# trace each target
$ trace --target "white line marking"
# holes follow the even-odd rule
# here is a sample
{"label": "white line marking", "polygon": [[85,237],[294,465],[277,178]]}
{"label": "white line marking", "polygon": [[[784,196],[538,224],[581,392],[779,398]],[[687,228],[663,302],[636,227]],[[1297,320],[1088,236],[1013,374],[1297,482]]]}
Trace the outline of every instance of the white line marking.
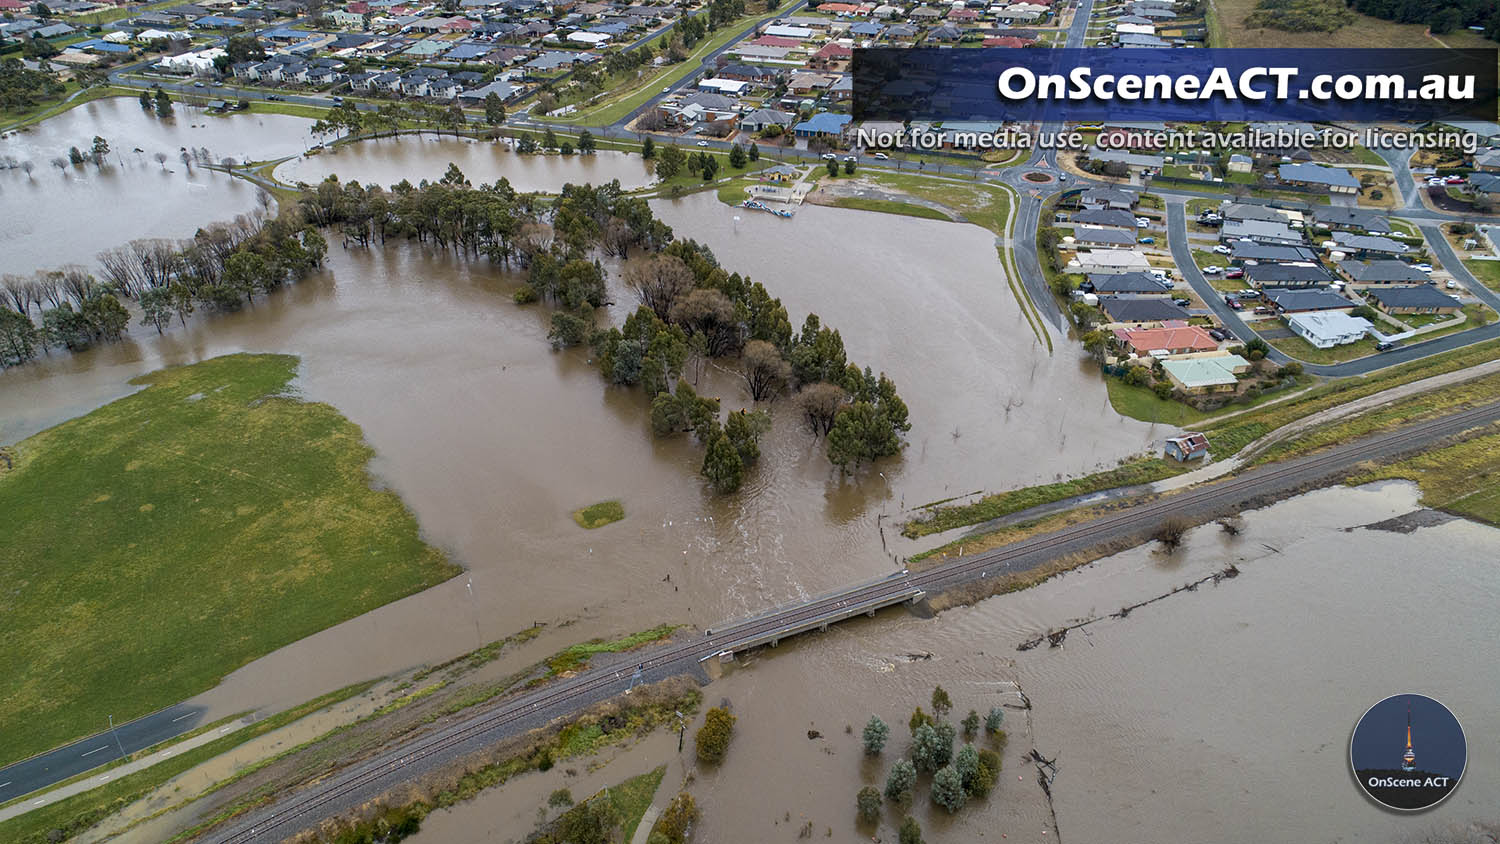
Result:
{"label": "white line marking", "polygon": [[109,749],[110,745],[105,745],[83,753],[80,755],[85,757],[94,753],[99,752],[103,750]]}
{"label": "white line marking", "polygon": [[4,783],[0,783],[0,788],[11,785],[13,781],[8,781]]}
{"label": "white line marking", "polygon": [[185,714],[170,720],[174,723],[181,720],[192,717],[197,713],[190,713]]}

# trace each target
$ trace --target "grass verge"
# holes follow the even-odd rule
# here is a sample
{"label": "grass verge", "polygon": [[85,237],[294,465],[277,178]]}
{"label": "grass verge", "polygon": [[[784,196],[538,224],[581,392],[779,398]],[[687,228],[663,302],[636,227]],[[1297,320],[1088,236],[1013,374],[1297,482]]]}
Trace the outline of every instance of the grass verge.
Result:
{"label": "grass verge", "polygon": [[1421,487],[1423,504],[1500,526],[1500,427],[1491,425],[1480,435],[1381,467],[1349,479],[1351,485],[1396,478],[1414,481]]}
{"label": "grass verge", "polygon": [[1500,261],[1484,260],[1467,260],[1462,262],[1473,276],[1490,289],[1500,291]]}
{"label": "grass verge", "polygon": [[19,759],[97,730],[98,702],[108,700],[117,720],[134,718],[199,693],[255,657],[455,575],[460,569],[420,538],[415,520],[394,492],[372,490],[366,466],[373,453],[357,428],[331,407],[286,396],[298,359],[282,355],[234,355],[159,371],[135,380],[146,389],[28,438],[14,448],[16,467],[0,477],[0,510],[7,514],[6,550],[0,573],[10,585],[0,660],[0,760]]}

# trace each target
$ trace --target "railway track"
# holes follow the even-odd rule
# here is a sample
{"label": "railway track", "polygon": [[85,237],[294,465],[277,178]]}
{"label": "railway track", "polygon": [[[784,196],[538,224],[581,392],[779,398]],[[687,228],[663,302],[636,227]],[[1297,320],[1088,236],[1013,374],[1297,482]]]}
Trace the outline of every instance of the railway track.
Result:
{"label": "railway track", "polygon": [[[920,573],[906,572],[732,624],[695,640],[666,645],[642,655],[641,669],[646,671],[694,662],[730,647],[736,642],[831,615],[848,604],[918,588],[928,591],[947,588],[1007,569],[1021,572],[1041,563],[1012,569],[1016,561],[1075,551],[1121,537],[1139,535],[1160,518],[1179,513],[1201,513],[1233,508],[1256,496],[1289,489],[1324,478],[1369,459],[1392,457],[1500,418],[1500,401],[1371,437],[1302,458],[1253,470],[1212,484],[1139,504],[1123,511],[969,557],[960,558]],[[246,818],[234,828],[208,834],[206,840],[224,844],[277,840],[342,809],[338,802],[414,766],[498,730],[549,712],[624,683],[626,676],[617,669],[596,669],[539,691],[499,703],[456,724],[345,771]]]}

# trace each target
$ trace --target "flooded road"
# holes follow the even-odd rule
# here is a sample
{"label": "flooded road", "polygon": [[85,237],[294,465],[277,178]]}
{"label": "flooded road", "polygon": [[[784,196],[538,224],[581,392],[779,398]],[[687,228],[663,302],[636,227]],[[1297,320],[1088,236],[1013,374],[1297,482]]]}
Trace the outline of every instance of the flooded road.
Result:
{"label": "flooded road", "polygon": [[[554,354],[545,340],[548,311],[510,303],[516,281],[490,268],[411,248],[343,250],[335,241],[326,271],[233,315],[200,315],[162,336],[134,326],[127,341],[75,355],[61,354],[0,374],[0,424],[9,442],[129,392],[128,378],[160,367],[242,350],[291,352],[303,358],[297,386],[306,398],[329,402],[360,426],[378,455],[372,469],[412,507],[428,539],[471,570],[462,577],[311,637],[240,670],[202,700],[217,714],[262,705],[287,706],[351,682],[422,662],[439,661],[541,621],[576,625],[549,633],[556,646],[669,621],[704,625],[892,571],[896,563],[883,551],[878,519],[896,515],[902,506],[987,485],[1023,485],[1139,450],[1151,430],[1110,412],[1102,385],[1071,359],[1039,352],[998,272],[988,232],[866,212],[818,209],[777,231],[744,220],[735,236],[728,209],[707,198],[660,209],[684,236],[696,234],[718,250],[727,267],[748,269],[786,299],[797,323],[809,307],[842,329],[853,358],[895,377],[916,421],[908,454],[856,479],[841,479],[784,401],[744,490],[731,497],[710,496],[698,475],[702,450],[685,438],[658,440],[648,430],[645,398],[637,392],[604,388],[584,349]],[[599,531],[580,530],[570,511],[612,497],[622,500],[628,517]],[[735,408],[747,400],[739,378],[710,370],[701,388]],[[909,242],[909,263],[897,263],[882,245]],[[845,261],[815,247],[836,232]],[[611,318],[620,319],[633,299],[617,288]]]}
{"label": "flooded road", "polygon": [[[1480,645],[1500,635],[1493,609],[1500,596],[1492,565],[1500,551],[1500,530],[1461,521],[1401,534],[1355,527],[1409,512],[1420,505],[1410,484],[1316,491],[1245,515],[1243,534],[1231,538],[1212,525],[1195,530],[1173,555],[1146,546],[1116,555],[1040,586],[922,620],[900,609],[792,640],[731,665],[705,690],[705,707],[727,699],[739,719],[726,762],[716,769],[696,768],[691,789],[703,810],[701,841],[793,841],[810,821],[814,840],[869,842],[871,832],[853,824],[854,793],[864,784],[882,785],[891,762],[910,745],[906,719],[939,683],[953,695],[955,721],[971,708],[1006,707],[1007,746],[995,795],[951,815],[930,805],[924,780],[913,808],[928,841],[1125,842],[1403,841],[1440,823],[1491,817],[1500,800],[1500,746],[1491,737],[1500,709],[1492,689],[1500,658]],[[1348,738],[1356,721],[1373,701],[1400,691],[1425,691],[1452,707],[1468,730],[1470,766],[1455,796],[1430,813],[1396,816],[1369,803],[1348,775]],[[522,840],[544,790],[506,786],[435,816],[430,838],[458,843]],[[1242,574],[1074,631],[1060,648],[1016,652],[1016,644],[1045,629],[1145,600],[1234,562]],[[1057,760],[1056,829],[1026,754],[1032,746]],[[858,732],[872,713],[893,727],[885,755],[872,761],[862,754]],[[693,767],[691,733],[682,756],[670,740],[639,756],[636,770],[663,763],[687,770]],[[898,815],[889,811],[875,835],[892,842]],[[655,802],[662,807],[673,793],[670,774]],[[1020,688],[1035,708],[1017,710]]]}
{"label": "flooded road", "polygon": [[422,134],[382,138],[339,146],[284,162],[273,173],[278,180],[290,184],[319,182],[334,173],[342,180],[389,186],[405,179],[414,184],[441,179],[450,163],[456,164],[472,184],[491,183],[504,176],[517,191],[558,193],[565,184],[606,183],[617,178],[624,189],[642,188],[656,181],[651,163],[634,154],[604,149],[591,155],[522,155],[512,152],[506,143]]}
{"label": "flooded road", "polygon": [[[26,274],[72,262],[94,267],[96,253],[140,237],[190,237],[201,225],[230,219],[259,205],[259,188],[181,159],[184,151],[207,149],[209,160],[274,158],[303,151],[310,119],[272,114],[211,115],[176,102],[174,116],[163,120],[142,110],[137,100],[128,97],[96,100],[0,140],[0,158],[33,165],[29,176],[22,167],[0,171],[0,261],[0,273]],[[67,164],[70,146],[89,154],[95,135],[103,137],[111,147],[103,166]],[[60,170],[52,161],[61,160],[66,165]]]}

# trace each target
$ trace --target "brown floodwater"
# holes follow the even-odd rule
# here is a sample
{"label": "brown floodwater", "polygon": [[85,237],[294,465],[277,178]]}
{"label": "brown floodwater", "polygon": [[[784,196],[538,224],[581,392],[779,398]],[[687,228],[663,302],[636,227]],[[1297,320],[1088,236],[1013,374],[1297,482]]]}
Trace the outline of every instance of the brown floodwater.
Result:
{"label": "brown floodwater", "polygon": [[[714,498],[697,476],[702,450],[684,438],[657,440],[647,430],[645,399],[637,392],[605,388],[583,350],[553,353],[545,340],[547,310],[517,307],[508,300],[516,281],[490,268],[414,248],[331,250],[327,271],[234,315],[199,315],[163,335],[133,327],[127,341],[74,355],[60,353],[0,375],[0,424],[10,442],[121,395],[135,374],[240,350],[290,352],[303,359],[296,387],[307,398],[331,403],[359,425],[378,454],[372,470],[411,506],[427,538],[469,568],[469,574],[322,632],[243,668],[202,699],[215,713],[292,704],[353,681],[453,655],[538,622],[575,624],[548,634],[555,645],[670,621],[701,626],[889,572],[896,564],[883,549],[878,523],[912,504],[983,486],[1010,486],[1086,469],[1143,447],[1152,429],[1111,412],[1101,383],[1068,354],[1040,352],[996,266],[991,235],[977,228],[862,212],[810,208],[794,222],[743,220],[735,234],[731,210],[707,198],[659,208],[683,235],[695,234],[786,298],[797,322],[810,307],[841,328],[855,360],[892,374],[910,405],[915,424],[908,453],[853,478],[841,478],[783,402],[757,468],[740,494]],[[597,531],[580,530],[570,511],[606,498],[624,502],[627,519]],[[734,408],[746,400],[737,378],[710,370],[702,387]],[[630,294],[616,288],[613,318],[622,318]],[[898,256],[884,248],[892,241],[909,244]],[[813,247],[835,239],[841,253]]]}
{"label": "brown floodwater", "polygon": [[567,183],[605,183],[617,179],[626,190],[644,187],[655,181],[651,162],[626,152],[602,150],[590,155],[522,155],[512,152],[507,143],[423,134],[381,138],[338,146],[303,155],[279,165],[274,172],[277,179],[288,184],[319,182],[333,173],[343,180],[388,187],[405,179],[414,184],[441,179],[450,163],[456,164],[472,184],[493,183],[504,176],[517,191],[557,193]]}
{"label": "brown floodwater", "polygon": [[[1492,609],[1500,595],[1492,567],[1500,548],[1500,530],[1462,521],[1401,534],[1355,527],[1409,512],[1419,506],[1414,486],[1391,483],[1314,492],[1245,515],[1244,533],[1232,539],[1212,525],[1192,531],[1175,554],[1144,547],[1116,555],[1025,592],[1001,596],[924,621],[899,609],[784,643],[730,666],[704,691],[707,706],[727,699],[739,718],[728,758],[718,769],[696,769],[691,787],[704,814],[698,840],[726,842],[794,841],[810,821],[814,840],[869,841],[872,832],[853,823],[854,794],[863,784],[881,784],[892,760],[910,744],[905,719],[941,683],[954,699],[954,716],[1004,705],[1009,740],[995,796],[951,816],[928,802],[925,780],[913,809],[929,841],[1126,842],[1402,841],[1439,823],[1489,817],[1500,802],[1500,749],[1490,736],[1500,714],[1493,691],[1500,660],[1485,644],[1500,634]],[[1366,800],[1348,774],[1348,742],[1354,723],[1371,703],[1404,690],[1428,693],[1452,706],[1468,732],[1470,760],[1464,782],[1450,799],[1432,812],[1411,816],[1386,813]],[[418,839],[459,843],[522,840],[543,790],[506,786],[439,814]],[[1016,652],[1015,645],[1041,631],[1145,600],[1232,563],[1242,575],[1073,631],[1061,647]],[[872,713],[893,726],[886,756],[874,761],[862,755],[857,732]],[[1055,828],[1033,766],[1021,758],[1033,747],[1057,760]],[[632,772],[658,764],[693,769],[691,735],[682,757],[672,742],[635,762]],[[889,813],[873,835],[892,842],[897,816]],[[674,792],[670,776],[655,801],[662,807]],[[1017,710],[1022,689],[1035,709]]]}
{"label": "brown floodwater", "polygon": [[[29,176],[20,166],[0,172],[0,273],[25,274],[71,262],[92,266],[98,252],[141,237],[189,237],[203,224],[231,219],[258,206],[260,190],[253,185],[196,165],[188,167],[179,159],[183,149],[208,149],[212,161],[273,158],[302,152],[310,119],[272,114],[210,115],[177,103],[174,116],[164,120],[144,112],[134,98],[109,98],[90,102],[29,128],[0,137],[0,158],[32,163]],[[94,136],[104,137],[111,148],[102,168],[90,163],[58,169],[51,160],[68,158],[70,146],[89,154]]]}

